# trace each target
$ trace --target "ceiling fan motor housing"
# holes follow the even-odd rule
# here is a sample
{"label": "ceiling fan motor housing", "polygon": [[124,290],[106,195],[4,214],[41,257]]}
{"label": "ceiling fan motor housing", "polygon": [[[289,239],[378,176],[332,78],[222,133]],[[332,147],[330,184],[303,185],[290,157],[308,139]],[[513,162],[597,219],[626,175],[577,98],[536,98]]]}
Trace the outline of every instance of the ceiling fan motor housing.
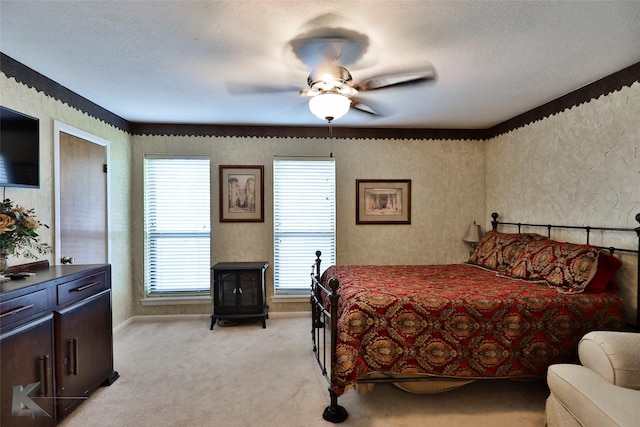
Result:
{"label": "ceiling fan motor housing", "polygon": [[312,71],[307,80],[308,85],[315,94],[328,93],[334,93],[350,97],[356,93],[355,89],[351,86],[352,78],[351,74],[346,68],[333,64],[323,64]]}

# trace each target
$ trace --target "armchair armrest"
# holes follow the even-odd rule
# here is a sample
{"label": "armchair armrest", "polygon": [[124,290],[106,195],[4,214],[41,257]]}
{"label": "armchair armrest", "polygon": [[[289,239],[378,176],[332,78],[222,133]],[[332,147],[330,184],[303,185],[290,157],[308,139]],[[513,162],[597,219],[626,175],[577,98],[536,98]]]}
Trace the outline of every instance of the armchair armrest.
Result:
{"label": "armchair armrest", "polygon": [[594,331],[586,334],[581,340],[578,347],[579,358],[583,365],[597,373],[610,383],[622,387],[640,390],[640,334],[632,332],[598,331]]}

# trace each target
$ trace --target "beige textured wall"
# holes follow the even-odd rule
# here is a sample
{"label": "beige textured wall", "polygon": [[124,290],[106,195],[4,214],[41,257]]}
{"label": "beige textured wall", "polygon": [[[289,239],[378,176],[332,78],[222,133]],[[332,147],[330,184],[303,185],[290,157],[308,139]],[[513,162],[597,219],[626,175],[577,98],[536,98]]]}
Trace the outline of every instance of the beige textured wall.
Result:
{"label": "beige textured wall", "polygon": [[[484,210],[484,144],[471,141],[356,140],[335,139],[332,143],[336,164],[337,208],[337,259],[340,264],[357,263],[384,264],[406,263],[410,264],[456,262],[466,259],[469,250],[461,240],[468,224],[474,220],[481,221]],[[133,274],[136,302],[143,297],[142,233],[143,215],[142,165],[145,154],[178,154],[209,155],[212,162],[212,262],[268,260],[273,265],[272,163],[274,156],[327,155],[332,151],[329,140],[307,139],[135,136],[133,140],[133,229],[132,250],[135,255]],[[219,223],[219,198],[218,167],[222,165],[265,165],[265,223]],[[355,179],[412,179],[412,225],[355,225]],[[212,307],[202,304],[198,306],[181,305],[169,306],[136,306],[136,314],[210,313]],[[271,311],[308,311],[309,303],[274,303],[269,301]],[[271,267],[268,271],[268,300],[272,295],[273,271]],[[314,253],[309,253],[309,267],[314,259]],[[235,238],[239,235],[249,236],[241,241]]]}
{"label": "beige textured wall", "polygon": [[[486,219],[491,211],[498,211],[504,221],[538,223],[547,223],[632,228],[640,226],[634,218],[640,211],[640,84],[636,84],[494,139],[487,144]],[[629,320],[635,315],[637,282],[636,276],[637,260],[633,255],[623,256],[625,264],[620,275],[624,288],[621,294],[627,305]],[[637,249],[638,241],[635,233],[607,233],[605,239],[602,232],[592,232],[591,244]],[[559,233],[554,236],[559,240],[579,239],[574,233]]]}
{"label": "beige textured wall", "polygon": [[[352,140],[335,139],[332,145],[337,167],[338,263],[409,264],[458,262],[466,258],[468,250],[460,240],[469,222],[476,220],[488,229],[490,212],[497,211],[508,221],[601,225],[615,227],[636,227],[634,216],[640,209],[640,84],[630,87],[485,142],[470,141]],[[3,105],[39,118],[41,125],[41,190],[5,188],[5,196],[35,209],[42,222],[53,226],[53,121],[57,120],[111,141],[111,199],[114,326],[136,314],[210,313],[210,304],[143,307],[139,303],[143,295],[142,272],[142,160],[145,153],[205,154],[211,157],[213,170],[212,195],[213,240],[212,263],[233,260],[267,259],[272,263],[272,161],[274,155],[327,155],[332,149],[328,140],[307,139],[131,136],[0,74],[0,101]],[[265,223],[219,223],[217,169],[220,164],[265,164]],[[355,179],[412,179],[412,225],[355,225]],[[631,306],[635,300],[635,259],[627,255],[621,277],[625,287],[622,296]],[[592,243],[636,248],[636,237],[620,234],[603,242],[600,233],[592,233]],[[272,304],[272,311],[308,310],[308,304]],[[253,238],[240,244],[226,244],[239,234],[248,234]],[[53,243],[54,231],[42,229],[43,240]],[[270,268],[268,297],[271,296],[272,272]]]}
{"label": "beige textured wall", "polygon": [[[54,202],[54,130],[54,119],[110,141],[111,158],[109,171],[111,182],[111,220],[112,280],[113,290],[112,297],[114,326],[124,321],[132,315],[130,228],[130,137],[125,133],[28,87],[0,73],[0,103],[4,106],[38,118],[40,125],[40,163],[41,184],[40,189],[4,188],[4,196],[26,207],[33,207],[41,222],[50,226],[50,229],[40,228],[39,232],[43,241],[54,245]],[[58,264],[59,255],[49,254],[48,259],[51,264]],[[26,261],[21,259],[12,259],[11,263],[19,264]]]}

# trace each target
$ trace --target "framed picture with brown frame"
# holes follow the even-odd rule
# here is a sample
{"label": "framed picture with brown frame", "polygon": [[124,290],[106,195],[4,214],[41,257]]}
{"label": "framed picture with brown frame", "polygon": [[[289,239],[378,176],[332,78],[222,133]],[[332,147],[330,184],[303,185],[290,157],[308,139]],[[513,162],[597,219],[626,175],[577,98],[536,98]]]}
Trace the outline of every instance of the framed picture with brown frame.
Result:
{"label": "framed picture with brown frame", "polygon": [[356,224],[411,224],[411,180],[362,180],[360,179],[356,181]]}
{"label": "framed picture with brown frame", "polygon": [[264,222],[264,183],[263,179],[264,173],[264,166],[260,165],[219,165],[219,172],[220,198],[220,222]]}

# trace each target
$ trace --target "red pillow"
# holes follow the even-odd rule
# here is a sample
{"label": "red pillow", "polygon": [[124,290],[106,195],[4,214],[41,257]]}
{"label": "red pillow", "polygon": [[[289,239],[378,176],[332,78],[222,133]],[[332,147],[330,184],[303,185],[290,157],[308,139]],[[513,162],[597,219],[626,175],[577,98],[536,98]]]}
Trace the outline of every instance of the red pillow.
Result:
{"label": "red pillow", "polygon": [[616,279],[615,272],[622,264],[621,260],[613,256],[603,252],[600,252],[598,262],[597,270],[593,278],[587,286],[585,290],[591,292],[617,292],[619,289]]}
{"label": "red pillow", "polygon": [[546,237],[533,233],[504,233],[492,230],[484,235],[468,261],[470,263],[482,266],[493,270],[502,271],[506,270],[513,260],[517,259],[525,246],[529,241],[536,240],[547,240]]}
{"label": "red pillow", "polygon": [[597,270],[598,257],[600,252],[597,248],[587,245],[582,245],[546,240],[530,241],[519,256],[506,271],[507,275],[526,280],[545,281],[561,293],[578,293],[583,292],[594,276]]}

